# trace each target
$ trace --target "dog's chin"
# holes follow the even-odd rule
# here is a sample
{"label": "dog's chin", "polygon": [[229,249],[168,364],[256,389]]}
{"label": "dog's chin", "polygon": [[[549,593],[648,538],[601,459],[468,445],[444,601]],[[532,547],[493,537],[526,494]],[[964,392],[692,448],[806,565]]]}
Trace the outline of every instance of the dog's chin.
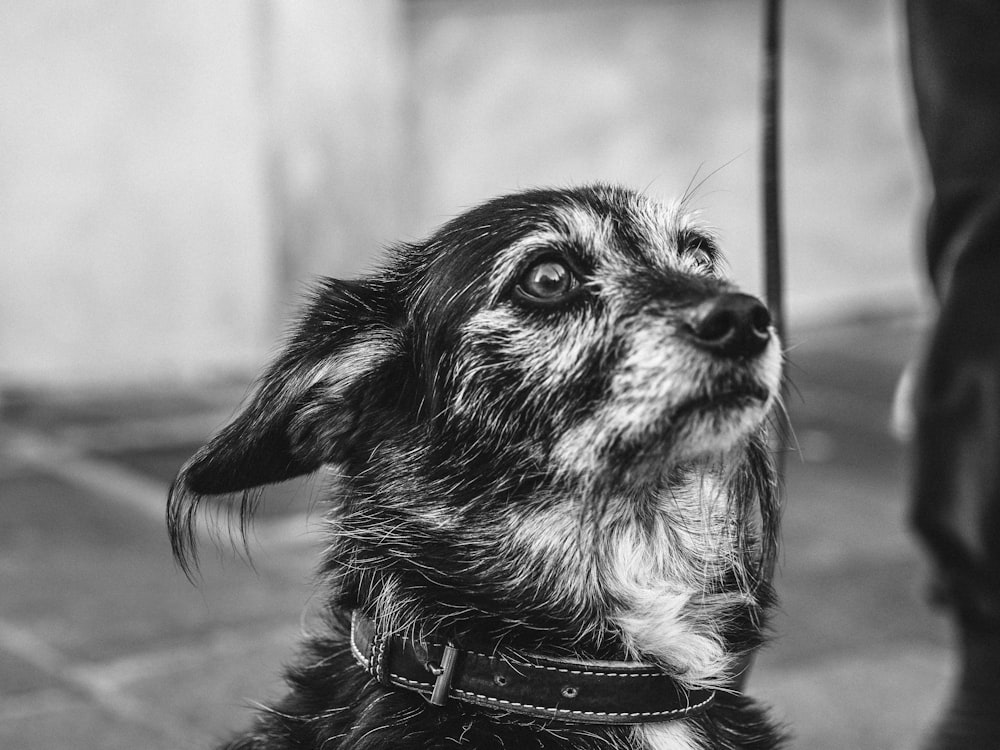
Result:
{"label": "dog's chin", "polygon": [[657,464],[657,471],[679,465],[704,462],[723,457],[743,442],[760,428],[772,407],[774,399],[770,392],[761,387],[706,396],[701,396],[687,400],[669,410],[664,418],[659,440],[652,441],[658,446],[646,454]]}
{"label": "dog's chin", "polygon": [[555,474],[571,482],[598,492],[611,492],[657,485],[676,468],[721,460],[760,429],[775,401],[772,391],[755,383],[712,393],[699,393],[669,405],[656,415],[652,403],[645,411],[647,418],[641,422],[625,425],[621,432],[601,429],[606,425],[599,421],[586,422],[561,440],[552,458]]}
{"label": "dog's chin", "polygon": [[771,394],[762,388],[749,391],[741,391],[694,399],[683,403],[671,412],[669,419],[671,438],[669,448],[670,455],[676,460],[687,461],[726,453],[760,427],[769,412],[772,402]]}

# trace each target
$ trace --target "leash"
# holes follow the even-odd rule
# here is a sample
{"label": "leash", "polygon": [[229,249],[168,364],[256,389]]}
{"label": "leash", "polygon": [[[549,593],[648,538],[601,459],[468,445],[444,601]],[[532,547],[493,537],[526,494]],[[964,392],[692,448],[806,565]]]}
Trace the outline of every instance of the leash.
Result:
{"label": "leash", "polygon": [[[784,290],[781,188],[781,169],[780,148],[782,0],[766,0],[764,10],[763,88],[762,97],[762,160],[761,164],[762,182],[764,274],[765,298],[772,315],[773,324],[783,342],[787,333],[784,305]],[[785,452],[779,445],[775,453],[775,467],[779,486],[783,484],[785,471]],[[790,432],[790,426],[785,415],[778,415],[781,432]],[[783,433],[778,440],[786,438]]]}
{"label": "leash", "polygon": [[765,287],[765,295],[776,329],[782,337],[785,333],[783,263],[781,221],[780,166],[781,42],[782,0],[766,0],[764,26],[763,119],[762,174]]}
{"label": "leash", "polygon": [[[764,13],[763,77],[762,96],[762,153],[761,170],[763,221],[764,279],[765,296],[775,328],[783,338],[786,332],[784,310],[783,257],[781,225],[780,176],[780,114],[781,28],[782,0],[765,0]],[[735,689],[742,691],[748,679],[755,656],[751,653],[743,657],[737,666],[732,684]],[[779,487],[783,486],[785,471],[785,453],[780,444],[784,436],[779,436],[774,454],[776,476]],[[787,417],[782,414],[778,416],[781,430],[789,430]],[[768,581],[773,580],[775,560],[764,573]]]}
{"label": "leash", "polygon": [[352,614],[350,642],[354,660],[385,688],[409,690],[422,696],[430,705],[443,707],[454,701],[504,712],[569,723],[615,725],[661,722],[703,714],[715,702],[715,691],[707,689],[686,690],[656,665],[635,661],[605,661],[546,656],[514,651],[491,655],[457,647],[453,644],[411,639],[380,632],[372,619],[355,610]]}

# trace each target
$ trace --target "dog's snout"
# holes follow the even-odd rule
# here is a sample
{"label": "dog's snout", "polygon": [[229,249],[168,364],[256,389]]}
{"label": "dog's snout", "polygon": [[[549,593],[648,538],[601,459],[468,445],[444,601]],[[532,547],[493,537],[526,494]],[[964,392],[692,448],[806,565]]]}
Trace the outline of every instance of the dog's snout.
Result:
{"label": "dog's snout", "polygon": [[770,339],[771,316],[766,306],[753,296],[740,293],[725,293],[699,305],[690,320],[688,330],[691,340],[700,347],[720,356],[735,358],[756,356],[764,350]]}

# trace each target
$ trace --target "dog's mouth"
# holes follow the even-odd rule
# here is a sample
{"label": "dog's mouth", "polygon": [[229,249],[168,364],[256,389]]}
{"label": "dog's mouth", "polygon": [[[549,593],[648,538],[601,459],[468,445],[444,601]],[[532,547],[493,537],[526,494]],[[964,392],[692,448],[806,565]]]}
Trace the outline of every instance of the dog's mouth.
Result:
{"label": "dog's mouth", "polygon": [[696,396],[682,402],[671,411],[670,421],[674,423],[685,420],[694,416],[740,411],[765,405],[771,397],[770,390],[760,385],[749,385],[744,387],[732,388]]}

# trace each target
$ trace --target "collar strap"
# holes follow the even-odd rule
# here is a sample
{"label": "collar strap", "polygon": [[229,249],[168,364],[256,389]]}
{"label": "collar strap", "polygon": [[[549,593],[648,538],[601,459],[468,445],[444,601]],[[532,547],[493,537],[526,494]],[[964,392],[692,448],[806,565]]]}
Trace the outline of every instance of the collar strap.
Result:
{"label": "collar strap", "polygon": [[574,723],[607,724],[636,724],[665,721],[703,714],[715,701],[715,691],[706,689],[687,690],[655,665],[633,661],[597,661],[547,657],[517,652],[493,656],[457,648],[449,644],[428,643],[379,632],[373,620],[357,611],[352,613],[351,648],[356,661],[382,685],[417,692],[434,705],[443,706],[450,699],[507,712]]}

